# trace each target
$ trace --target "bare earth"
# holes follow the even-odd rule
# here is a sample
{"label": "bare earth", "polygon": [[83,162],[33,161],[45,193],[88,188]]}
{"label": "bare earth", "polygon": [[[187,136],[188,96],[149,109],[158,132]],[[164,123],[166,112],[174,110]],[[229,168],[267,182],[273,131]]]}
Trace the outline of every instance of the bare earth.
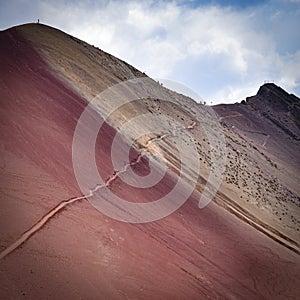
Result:
{"label": "bare earth", "polygon": [[[129,224],[114,220],[97,211],[84,197],[77,184],[72,167],[72,141],[76,124],[87,103],[106,88],[127,79],[146,76],[129,65],[89,45],[52,28],[35,24],[31,24],[0,32],[1,149],[0,162],[1,181],[0,224],[0,253],[4,251],[61,202],[81,197],[72,204],[68,204],[13,251],[0,260],[0,299],[270,299],[298,299],[300,292],[299,227],[299,145],[297,123],[289,122],[285,130],[257,112],[264,110],[250,99],[248,104],[216,107],[227,141],[227,163],[223,183],[213,202],[203,209],[198,208],[199,196],[205,185],[210,168],[209,145],[198,119],[206,114],[206,108],[181,95],[169,91],[157,84],[152,85],[174,99],[176,105],[156,99],[148,98],[135,101],[116,112],[102,128],[101,138],[96,144],[96,162],[102,177],[107,179],[107,188],[128,201],[149,202],[159,198],[174,188],[180,167],[174,144],[180,137],[188,143],[196,143],[200,159],[199,181],[195,191],[181,208],[166,218],[145,224]],[[132,117],[146,112],[158,115],[160,119],[154,124],[140,122],[131,128],[118,147],[121,155],[126,143],[135,143],[131,159],[136,159],[143,150],[144,154],[132,167],[137,174],[144,175],[149,172],[148,157],[159,151],[168,161],[168,171],[160,183],[149,189],[133,188],[125,183],[116,175],[110,159],[111,142],[121,126]],[[173,135],[169,117],[175,119],[192,133],[194,141],[189,140],[182,130]],[[133,140],[144,128],[154,126],[161,129],[152,135]],[[109,110],[114,103],[96,102],[99,113]],[[284,111],[278,105],[274,110],[284,119]],[[107,190],[99,190],[100,196],[109,200]],[[267,86],[261,92],[261,97],[275,87]],[[198,172],[191,167],[188,173]]]}

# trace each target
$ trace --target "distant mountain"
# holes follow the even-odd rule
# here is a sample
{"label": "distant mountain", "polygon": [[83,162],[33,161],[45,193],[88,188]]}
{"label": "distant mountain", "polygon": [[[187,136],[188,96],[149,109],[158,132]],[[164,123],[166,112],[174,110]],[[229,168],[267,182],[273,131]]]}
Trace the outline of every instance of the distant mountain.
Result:
{"label": "distant mountain", "polygon": [[258,144],[262,144],[270,153],[285,161],[289,164],[293,164],[296,168],[300,166],[300,155],[299,151],[300,131],[300,99],[294,95],[288,93],[281,88],[272,83],[267,83],[260,87],[257,95],[247,98],[238,104],[224,105],[216,105],[215,109],[227,125],[234,126],[244,135],[253,140]]}
{"label": "distant mountain", "polygon": [[[299,232],[300,209],[299,164],[299,99],[273,84],[264,84],[256,95],[236,104],[211,107],[198,104],[191,99],[167,89],[125,62],[59,30],[40,24],[26,24],[0,32],[0,133],[1,139],[0,156],[1,188],[0,217],[0,299],[9,299],[152,299],[296,299],[300,293]],[[114,201],[113,194],[128,203],[156,203],[165,198],[169,203],[146,210],[147,214],[137,214],[138,210],[126,210],[122,204]],[[136,222],[144,218],[151,222],[126,223],[109,216],[101,209],[104,205]],[[171,207],[175,211],[159,219]],[[98,134],[93,136],[100,122],[102,126]],[[152,183],[153,178],[160,181]]]}

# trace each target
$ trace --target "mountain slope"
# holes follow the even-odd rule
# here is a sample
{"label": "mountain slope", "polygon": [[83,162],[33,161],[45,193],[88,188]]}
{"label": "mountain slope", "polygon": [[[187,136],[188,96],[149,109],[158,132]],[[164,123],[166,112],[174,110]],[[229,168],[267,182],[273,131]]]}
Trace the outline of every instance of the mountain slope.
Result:
{"label": "mountain slope", "polygon": [[250,139],[252,139],[266,149],[273,155],[289,164],[299,167],[300,163],[299,145],[300,135],[300,126],[299,122],[300,116],[300,99],[293,95],[290,95],[279,87],[272,83],[262,85],[259,90],[256,96],[249,97],[240,104],[224,105],[219,105],[215,107],[226,124],[231,126],[235,126],[246,136]]}
{"label": "mountain slope", "polygon": [[[270,213],[273,217],[275,222],[280,220],[280,225],[276,226],[282,231],[286,231],[289,236],[299,241],[299,206],[300,202],[299,198],[300,162],[300,156],[299,152],[300,144],[299,111],[300,99],[293,95],[290,95],[279,87],[272,83],[268,83],[260,87],[257,95],[248,98],[240,103],[227,105],[218,105],[214,107],[220,116],[220,121],[243,138],[250,146],[256,150],[257,155],[263,156],[266,163],[261,164],[252,179],[252,184],[257,186],[251,189],[245,186],[244,192],[249,193],[252,200],[256,198],[257,204]],[[263,174],[257,175],[262,172],[267,174]],[[284,189],[285,193],[281,193]]]}
{"label": "mountain slope", "polygon": [[[225,180],[220,191],[234,201],[234,205],[239,204],[250,213],[254,209],[254,215],[258,215],[260,220],[277,231],[276,235],[284,235],[299,247],[299,208],[293,204],[298,202],[300,191],[298,186],[299,178],[299,160],[297,156],[299,145],[288,139],[282,144],[281,134],[275,134],[279,129],[266,117],[249,116],[247,123],[256,121],[258,127],[263,126],[274,132],[254,133],[259,142],[255,147],[259,146],[256,150],[249,140],[245,141],[239,137],[241,133],[227,128],[224,133],[230,146],[226,150],[228,154]],[[135,76],[140,77],[145,76],[135,69],[98,49],[88,45],[70,36],[66,36],[61,32],[45,26],[32,24],[18,28],[35,46],[40,53],[57,73],[60,78],[89,101],[93,101],[95,97],[106,88],[122,81],[131,79]],[[119,108],[117,113],[111,115],[108,121],[114,128],[121,128],[127,121],[137,116],[151,112],[156,115],[170,117],[186,127],[198,121],[193,134],[197,141],[197,149],[202,159],[199,172],[204,182],[208,179],[211,167],[210,146],[207,139],[202,137],[206,134],[202,124],[207,121],[212,123],[207,117],[207,110],[202,106],[198,106],[191,99],[163,89],[153,82],[147,91],[156,101],[143,99]],[[170,122],[161,117],[158,123],[137,122],[126,135],[131,144],[143,131],[158,127],[161,132],[168,132],[170,128],[175,127]],[[103,115],[115,108],[115,101],[112,96],[107,102],[101,101],[97,107]],[[271,152],[266,153],[260,147],[265,141],[275,143]],[[164,101],[156,100],[157,92],[160,98],[171,98],[176,106]],[[168,147],[168,151],[163,151],[165,156],[172,150],[168,145],[164,144],[160,148]],[[270,163],[274,154],[280,169],[276,168],[276,163]],[[224,121],[235,120],[237,116],[233,118],[227,116]],[[216,111],[221,115],[220,121],[223,120],[221,111],[216,107]],[[272,203],[274,193],[278,203]],[[286,157],[285,161],[281,167],[282,157]],[[249,177],[249,184],[242,181]],[[254,108],[246,111],[250,115]],[[140,143],[145,144],[146,140],[141,139]],[[177,159],[176,164],[177,169],[180,164]],[[194,142],[186,140],[187,145]],[[258,131],[257,127],[249,131]],[[276,93],[282,95],[282,91]],[[273,136],[269,141],[269,135]],[[208,125],[206,129],[213,126]],[[289,164],[288,168],[284,165]],[[231,106],[227,106],[229,110]]]}
{"label": "mountain slope", "polygon": [[[121,107],[108,118],[101,132],[101,140],[96,141],[96,163],[103,178],[111,179],[109,189],[128,201],[149,202],[160,197],[173,188],[180,169],[180,161],[173,142],[180,138],[186,141],[186,150],[191,142],[186,136],[186,132],[176,131],[169,119],[176,119],[182,126],[192,132],[197,144],[201,162],[198,181],[195,191],[181,208],[169,216],[158,221],[142,224],[128,224],[110,218],[98,211],[84,198],[61,211],[19,248],[0,260],[1,298],[19,298],[24,296],[30,299],[50,298],[125,299],[204,299],[209,298],[232,299],[295,299],[299,293],[299,257],[295,243],[291,251],[263,234],[265,227],[260,230],[242,220],[242,216],[253,210],[251,205],[245,213],[232,213],[236,203],[242,205],[235,196],[234,185],[225,181],[215,199],[218,204],[212,202],[201,211],[198,207],[199,192],[203,191],[210,167],[209,146],[199,120],[210,122],[204,118],[208,108],[199,106],[190,99],[167,90],[152,81],[148,87],[153,95],[164,95],[175,100],[170,103],[153,97],[139,99]],[[72,155],[72,143],[75,129],[81,114],[89,103],[106,88],[127,79],[144,76],[140,72],[123,62],[57,30],[38,24],[23,25],[0,33],[1,83],[1,216],[0,246],[1,252],[62,201],[82,195],[73,172]],[[137,120],[120,141],[118,155],[122,155],[128,144],[134,144],[131,161],[144,151],[146,155],[133,166],[136,173],[144,175],[149,172],[149,157],[155,153],[161,153],[168,161],[166,174],[159,185],[146,189],[132,188],[118,177],[114,177],[115,170],[110,158],[112,140],[128,119],[147,113],[159,116],[149,122]],[[245,151],[250,158],[244,162],[264,163],[265,157],[254,149],[252,144],[229,127],[223,127],[227,139],[229,159],[226,174],[229,179],[236,174],[233,170],[237,151]],[[114,106],[116,98],[108,102],[98,100],[91,112],[91,118],[101,118]],[[195,170],[189,166],[184,177],[187,185]],[[139,137],[143,130],[155,126],[154,133]],[[110,198],[108,190],[98,190],[103,200]],[[269,164],[263,172],[272,172],[275,167]],[[88,157],[89,149],[83,146],[82,152]],[[273,232],[273,239],[280,238]],[[279,224],[280,231],[285,229]]]}

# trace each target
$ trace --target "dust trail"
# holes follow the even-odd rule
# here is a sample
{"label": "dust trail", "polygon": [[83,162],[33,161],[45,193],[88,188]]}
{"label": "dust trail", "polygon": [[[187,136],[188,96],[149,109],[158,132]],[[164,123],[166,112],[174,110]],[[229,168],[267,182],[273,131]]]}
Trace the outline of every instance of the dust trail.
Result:
{"label": "dust trail", "polygon": [[238,113],[236,113],[229,115],[221,117],[219,117],[219,122],[221,122],[225,119],[239,117],[243,117],[243,115],[242,114],[237,112]]}
{"label": "dust trail", "polygon": [[148,140],[144,147],[138,150],[141,151],[136,158],[125,165],[123,169],[116,171],[106,180],[105,184],[98,185],[90,190],[89,194],[61,201],[61,202],[52,209],[46,214],[37,222],[29,229],[22,234],[17,240],[0,253],[0,260],[4,258],[18,248],[37,232],[53,217],[67,206],[79,201],[90,198],[90,197],[94,196],[95,192],[103,188],[110,186],[113,181],[117,179],[119,175],[126,172],[128,168],[137,164],[141,161],[143,154],[147,152],[150,145],[159,141],[161,141],[168,137],[175,137],[177,132],[188,129],[193,129],[197,122],[193,122],[191,125],[174,130],[169,133],[165,133],[157,136]]}

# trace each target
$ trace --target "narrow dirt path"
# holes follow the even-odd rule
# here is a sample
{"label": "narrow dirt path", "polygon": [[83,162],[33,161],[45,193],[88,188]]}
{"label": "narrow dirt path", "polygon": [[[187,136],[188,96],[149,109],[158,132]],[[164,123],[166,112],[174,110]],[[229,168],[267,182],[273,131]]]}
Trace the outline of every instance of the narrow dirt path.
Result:
{"label": "narrow dirt path", "polygon": [[37,222],[29,229],[22,234],[19,238],[4,250],[0,254],[0,260],[4,258],[11,253],[17,249],[36,233],[54,216],[63,210],[67,206],[80,201],[94,196],[95,192],[103,188],[108,187],[112,184],[112,182],[118,178],[120,174],[125,173],[128,169],[128,168],[137,164],[141,161],[142,157],[148,150],[148,149],[152,143],[155,143],[169,137],[170,138],[175,137],[177,132],[184,130],[191,130],[196,126],[196,122],[193,122],[191,125],[170,131],[170,133],[164,133],[157,136],[148,140],[144,147],[138,150],[141,151],[136,158],[125,165],[123,169],[114,172],[112,176],[108,178],[104,185],[98,185],[94,188],[90,190],[89,194],[65,200],[62,201],[47,213]]}
{"label": "narrow dirt path", "polygon": [[239,129],[242,131],[252,133],[261,135],[265,136],[265,137],[261,145],[264,148],[267,148],[265,147],[266,145],[266,144],[268,141],[270,137],[270,135],[263,132],[251,130]]}
{"label": "narrow dirt path", "polygon": [[242,114],[237,112],[238,113],[236,113],[222,117],[219,117],[219,122],[223,121],[225,119],[233,118],[238,117],[242,117],[243,115]]}
{"label": "narrow dirt path", "polygon": [[[250,130],[242,129],[240,128],[241,131],[252,133],[258,134],[266,136],[266,138],[264,140],[261,145],[264,149],[265,147],[267,142],[270,137],[271,136],[267,134],[259,131]],[[232,114],[227,116],[221,117],[219,117],[219,122],[223,121],[224,119],[228,119],[237,117],[241,117],[243,116],[242,114],[237,112],[237,113]]]}
{"label": "narrow dirt path", "polygon": [[224,194],[220,192],[215,199],[215,203],[233,214],[254,228],[258,230],[266,235],[270,238],[282,245],[291,250],[299,255],[300,254],[300,250],[299,246],[297,242],[289,238],[282,233],[265,223],[260,220],[243,208],[240,205],[233,201]]}

